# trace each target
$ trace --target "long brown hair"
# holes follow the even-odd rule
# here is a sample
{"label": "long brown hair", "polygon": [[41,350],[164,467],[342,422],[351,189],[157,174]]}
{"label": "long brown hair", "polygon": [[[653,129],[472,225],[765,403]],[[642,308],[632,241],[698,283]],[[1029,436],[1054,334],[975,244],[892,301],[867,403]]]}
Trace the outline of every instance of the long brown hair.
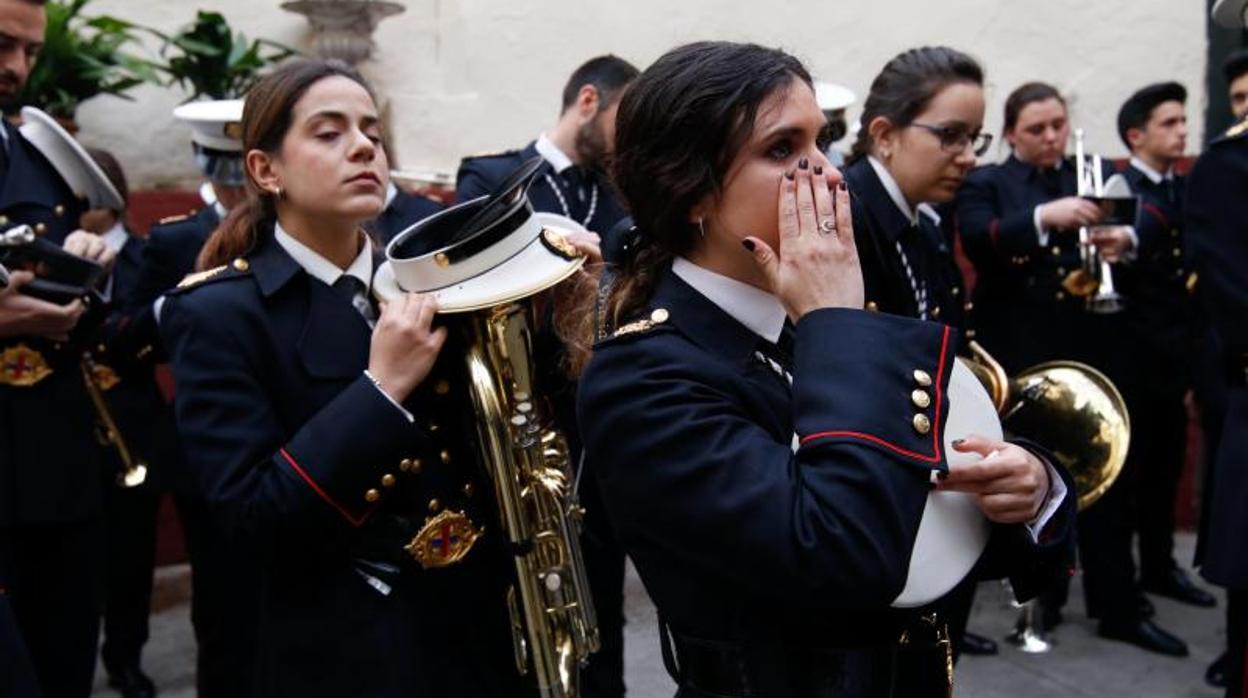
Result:
{"label": "long brown hair", "polygon": [[[294,106],[312,85],[326,78],[338,76],[347,78],[360,85],[373,97],[372,89],[362,76],[346,63],[332,60],[300,60],[285,64],[257,82],[246,94],[241,125],[243,153],[258,150],[272,154],[277,153],[290,127]],[[246,198],[233,208],[205,243],[197,260],[197,269],[207,269],[228,263],[231,259],[246,255],[254,248],[261,235],[270,230],[276,220],[276,200],[274,194],[260,188],[248,170],[245,182]]]}

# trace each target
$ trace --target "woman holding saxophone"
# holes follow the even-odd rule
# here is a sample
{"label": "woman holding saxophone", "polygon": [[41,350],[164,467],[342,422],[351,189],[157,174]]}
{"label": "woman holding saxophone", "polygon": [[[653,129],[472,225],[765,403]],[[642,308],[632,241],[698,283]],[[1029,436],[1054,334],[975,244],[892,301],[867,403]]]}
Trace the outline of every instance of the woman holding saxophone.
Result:
{"label": "woman holding saxophone", "polygon": [[361,226],[383,209],[388,169],[375,101],[367,84],[352,69],[331,60],[287,63],[258,83],[248,95],[242,122],[248,195],[205,245],[198,273],[165,300],[160,321],[177,380],[177,414],[188,457],[219,520],[234,539],[258,547],[261,560],[255,694],[323,696],[520,696],[531,691],[515,670],[505,595],[510,566],[492,507],[492,487],[473,467],[471,408],[466,408],[454,340],[433,323],[438,304],[428,295],[403,294],[378,309],[369,300],[378,258]]}

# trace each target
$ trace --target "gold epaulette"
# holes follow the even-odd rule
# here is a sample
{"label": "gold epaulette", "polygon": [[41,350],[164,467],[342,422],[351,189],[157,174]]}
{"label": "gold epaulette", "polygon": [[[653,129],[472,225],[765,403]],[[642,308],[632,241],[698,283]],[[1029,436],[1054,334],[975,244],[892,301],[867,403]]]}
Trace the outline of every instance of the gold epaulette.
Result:
{"label": "gold epaulette", "polygon": [[193,214],[188,213],[186,214],[181,214],[165,217],[158,220],[157,224],[162,225],[179,222],[188,219]]}
{"label": "gold epaulette", "polygon": [[194,286],[214,277],[227,269],[229,265],[221,265],[210,269],[191,273],[186,276],[178,283],[177,288],[182,289]]}
{"label": "gold epaulette", "polygon": [[513,154],[520,151],[517,149],[506,149],[508,150],[492,151],[486,151],[468,155],[463,157],[463,160],[467,160],[499,157]]}
{"label": "gold epaulette", "polygon": [[1228,128],[1224,135],[1225,138],[1233,138],[1239,136],[1247,131],[1248,131],[1248,118],[1246,118]]}
{"label": "gold epaulette", "polygon": [[666,322],[670,316],[669,312],[663,308],[657,308],[651,312],[649,317],[628,323],[619,327],[613,332],[612,337],[615,338],[647,331]]}

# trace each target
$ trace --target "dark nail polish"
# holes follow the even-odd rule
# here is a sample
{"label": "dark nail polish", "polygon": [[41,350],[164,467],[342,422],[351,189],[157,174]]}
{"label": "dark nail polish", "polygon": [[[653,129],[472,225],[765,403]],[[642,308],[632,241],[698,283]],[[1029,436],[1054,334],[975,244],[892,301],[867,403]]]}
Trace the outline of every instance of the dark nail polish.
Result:
{"label": "dark nail polish", "polygon": [[813,173],[818,176],[823,174],[823,167],[818,165],[813,168]]}
{"label": "dark nail polish", "polygon": [[809,165],[808,159],[804,158],[799,159],[798,168],[803,170],[808,169]]}
{"label": "dark nail polish", "polygon": [[784,176],[791,181],[795,179],[795,175],[793,171],[787,171]]}
{"label": "dark nail polish", "polygon": [[843,180],[838,184],[838,188],[843,191],[847,191],[847,186],[846,182]]}
{"label": "dark nail polish", "polygon": [[741,242],[744,248],[749,252],[753,252],[755,248],[755,244],[753,240],[747,238],[742,240]]}

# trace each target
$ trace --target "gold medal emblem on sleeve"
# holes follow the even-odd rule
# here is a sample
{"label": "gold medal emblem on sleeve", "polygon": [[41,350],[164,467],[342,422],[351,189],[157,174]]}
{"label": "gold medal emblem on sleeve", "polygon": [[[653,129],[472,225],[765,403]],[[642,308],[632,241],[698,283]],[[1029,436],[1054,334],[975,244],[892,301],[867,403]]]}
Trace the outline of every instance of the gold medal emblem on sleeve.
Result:
{"label": "gold medal emblem on sleeve", "polygon": [[445,510],[435,516],[426,520],[425,524],[404,549],[425,569],[449,566],[462,560],[469,552],[483,532],[462,512]]}
{"label": "gold medal emblem on sleeve", "polygon": [[52,370],[43,355],[24,344],[17,345],[5,348],[0,355],[0,384],[18,387],[28,387],[36,384],[51,374]]}

